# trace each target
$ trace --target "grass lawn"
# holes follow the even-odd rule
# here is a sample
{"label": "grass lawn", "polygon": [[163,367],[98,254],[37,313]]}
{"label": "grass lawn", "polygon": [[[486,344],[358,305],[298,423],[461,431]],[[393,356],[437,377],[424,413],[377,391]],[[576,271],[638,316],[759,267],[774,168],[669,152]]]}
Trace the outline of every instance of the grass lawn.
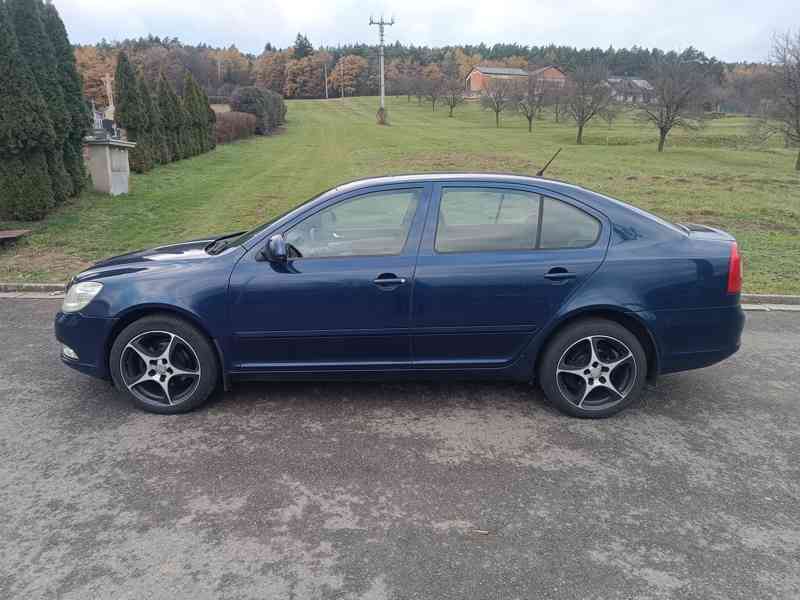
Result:
{"label": "grass lawn", "polygon": [[656,130],[622,117],[610,127],[599,119],[586,130],[584,146],[575,145],[575,129],[570,123],[537,122],[531,135],[523,117],[504,115],[500,131],[495,128],[493,113],[482,112],[474,103],[458,107],[454,118],[448,118],[445,107],[432,112],[429,104],[420,106],[403,98],[388,98],[391,127],[375,125],[376,97],[323,101],[290,101],[287,129],[278,135],[222,146],[212,153],[157,169],[144,176],[133,176],[129,196],[111,198],[89,192],[35,224],[0,223],[0,229],[30,227],[35,232],[17,246],[0,251],[0,281],[64,281],[73,273],[100,258],[158,244],[251,227],[340,182],[366,176],[421,171],[461,170],[500,171],[532,174],[562,145],[564,149],[548,171],[548,175],[594,189],[653,211],[669,219],[704,223],[724,228],[737,236],[745,257],[745,291],[800,294],[800,176],[793,169],[795,152],[777,147],[758,151],[745,148],[746,118],[720,118],[698,132],[674,131],[663,154],[656,153]]}

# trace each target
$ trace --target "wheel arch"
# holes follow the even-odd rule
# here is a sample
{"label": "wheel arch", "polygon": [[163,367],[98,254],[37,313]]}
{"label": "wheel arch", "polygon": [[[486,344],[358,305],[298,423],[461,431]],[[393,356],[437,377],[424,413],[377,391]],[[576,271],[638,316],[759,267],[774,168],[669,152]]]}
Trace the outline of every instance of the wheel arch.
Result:
{"label": "wheel arch", "polygon": [[128,308],[119,315],[106,340],[104,351],[104,358],[109,374],[111,365],[109,364],[111,349],[118,335],[130,324],[144,317],[155,315],[166,315],[179,318],[189,323],[200,331],[212,345],[219,364],[224,390],[228,392],[229,382],[224,355],[220,344],[198,317],[189,311],[173,305],[153,304],[146,304]]}
{"label": "wheel arch", "polygon": [[659,372],[660,359],[658,347],[652,332],[643,319],[634,313],[616,307],[604,306],[595,306],[593,307],[584,307],[564,315],[544,333],[544,336],[539,339],[535,349],[535,359],[533,367],[534,377],[538,376],[539,365],[545,349],[550,342],[557,333],[574,322],[590,318],[602,318],[616,322],[636,335],[646,354],[648,367],[647,377],[652,380],[656,378]]}

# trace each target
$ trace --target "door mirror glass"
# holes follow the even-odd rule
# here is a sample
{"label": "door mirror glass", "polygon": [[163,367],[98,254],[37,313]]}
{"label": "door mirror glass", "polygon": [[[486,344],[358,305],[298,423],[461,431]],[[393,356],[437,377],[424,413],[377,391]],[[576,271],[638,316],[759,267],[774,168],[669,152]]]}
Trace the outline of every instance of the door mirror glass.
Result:
{"label": "door mirror glass", "polygon": [[268,241],[265,250],[261,253],[266,259],[272,262],[285,262],[287,259],[287,247],[284,239],[282,235],[278,234],[271,237]]}

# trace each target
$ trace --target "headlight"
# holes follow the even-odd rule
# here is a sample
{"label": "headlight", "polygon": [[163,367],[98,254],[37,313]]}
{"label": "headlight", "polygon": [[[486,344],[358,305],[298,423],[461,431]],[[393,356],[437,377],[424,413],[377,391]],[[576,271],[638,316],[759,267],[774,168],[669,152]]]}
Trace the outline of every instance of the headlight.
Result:
{"label": "headlight", "polygon": [[62,306],[62,313],[75,312],[83,309],[89,304],[102,289],[103,283],[89,281],[75,284],[70,287],[64,299]]}

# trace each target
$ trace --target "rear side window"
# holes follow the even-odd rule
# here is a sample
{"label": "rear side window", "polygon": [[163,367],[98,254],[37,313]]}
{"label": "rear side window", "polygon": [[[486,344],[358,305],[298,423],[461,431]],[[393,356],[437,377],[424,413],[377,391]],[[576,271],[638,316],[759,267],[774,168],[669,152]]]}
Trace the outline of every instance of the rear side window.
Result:
{"label": "rear side window", "polygon": [[435,245],[436,252],[462,252],[575,248],[589,247],[596,242],[600,233],[600,222],[589,214],[566,203],[541,195],[514,189],[482,188],[458,188],[443,188],[440,205]]}
{"label": "rear side window", "polygon": [[543,249],[574,248],[583,248],[593,245],[598,239],[600,232],[600,222],[585,212],[566,203],[543,196],[543,204],[541,234],[539,247]]}
{"label": "rear side window", "polygon": [[535,248],[538,229],[540,196],[523,191],[483,188],[445,188],[442,192],[435,245],[436,252],[496,251],[501,250],[519,250]]}

